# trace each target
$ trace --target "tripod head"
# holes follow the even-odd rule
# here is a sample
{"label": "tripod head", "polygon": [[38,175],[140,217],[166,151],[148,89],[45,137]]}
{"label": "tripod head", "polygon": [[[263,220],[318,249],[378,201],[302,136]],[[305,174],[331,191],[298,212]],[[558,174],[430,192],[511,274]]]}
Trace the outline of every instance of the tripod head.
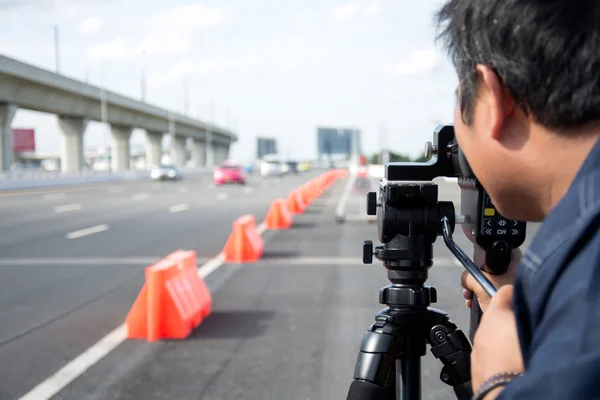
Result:
{"label": "tripod head", "polygon": [[[438,236],[443,236],[448,247],[458,259],[481,283],[487,280],[451,239],[457,220],[463,224],[463,231],[474,244],[476,264],[492,274],[504,274],[510,263],[512,250],[519,247],[525,241],[526,227],[524,222],[506,219],[497,212],[489,195],[477,180],[456,141],[453,125],[439,125],[434,132],[434,143],[427,142],[425,154],[430,156],[429,162],[421,163],[386,163],[384,179],[380,182],[379,191],[368,193],[367,214],[377,216],[379,240],[384,244],[373,249],[371,241],[363,244],[363,262],[372,263],[372,255],[381,260],[386,268],[395,273],[388,273],[390,280],[411,274],[416,277],[414,270],[420,267],[425,280],[432,263],[432,246]],[[432,180],[439,177],[457,178],[461,191],[461,214],[456,215],[453,202],[438,202],[438,187]],[[442,221],[445,216],[450,230],[446,236]]]}

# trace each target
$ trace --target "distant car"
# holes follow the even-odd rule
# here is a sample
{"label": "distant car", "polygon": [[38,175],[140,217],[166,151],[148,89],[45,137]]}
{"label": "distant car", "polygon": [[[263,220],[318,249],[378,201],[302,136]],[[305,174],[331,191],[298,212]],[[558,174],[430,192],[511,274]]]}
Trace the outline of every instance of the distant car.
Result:
{"label": "distant car", "polygon": [[153,180],[178,180],[182,179],[182,175],[181,171],[178,166],[170,164],[160,164],[162,165],[155,166],[152,170],[150,175]]}
{"label": "distant car", "polygon": [[214,183],[218,185],[227,183],[231,183],[246,184],[246,174],[242,166],[238,164],[232,163],[223,163],[214,169],[213,178]]}
{"label": "distant car", "polygon": [[298,174],[299,171],[298,166],[298,162],[293,161],[289,161],[286,163],[289,168],[289,172],[294,174]]}
{"label": "distant car", "polygon": [[267,161],[263,160],[260,164],[260,173],[262,177],[278,177],[286,174],[289,170],[289,166],[278,161]]}
{"label": "distant car", "polygon": [[304,172],[310,170],[311,168],[311,167],[310,163],[304,162],[303,162],[298,165],[298,169],[300,172]]}

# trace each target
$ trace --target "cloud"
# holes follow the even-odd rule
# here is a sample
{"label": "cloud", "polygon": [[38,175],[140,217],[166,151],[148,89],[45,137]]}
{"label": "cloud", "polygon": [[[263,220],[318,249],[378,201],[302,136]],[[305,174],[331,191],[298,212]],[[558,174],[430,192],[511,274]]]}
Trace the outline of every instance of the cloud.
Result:
{"label": "cloud", "polygon": [[340,5],[334,9],[331,17],[334,22],[343,22],[362,17],[371,17],[377,15],[381,10],[381,8],[379,0],[356,0]]}
{"label": "cloud", "polygon": [[292,24],[295,26],[302,26],[306,25],[311,22],[314,18],[314,14],[312,12],[308,11],[303,11],[293,16],[292,20]]}
{"label": "cloud", "polygon": [[263,63],[255,55],[247,55],[238,57],[216,57],[195,61],[187,60],[174,65],[167,70],[162,72],[154,73],[149,77],[149,83],[150,87],[155,88],[163,87],[178,83],[188,78],[198,79],[198,82],[203,81],[209,77],[214,78],[218,75],[224,76],[231,79],[256,71]]}
{"label": "cloud", "polygon": [[144,52],[156,57],[179,55],[187,52],[190,48],[190,37],[181,32],[171,31],[160,34],[153,34],[148,36],[139,42],[137,49],[138,53]]}
{"label": "cloud", "polygon": [[95,17],[89,17],[84,19],[83,19],[79,25],[79,32],[84,35],[92,35],[97,33],[101,31],[103,26],[102,19]]}
{"label": "cloud", "polygon": [[216,27],[226,23],[230,18],[223,8],[209,7],[195,3],[191,3],[178,6],[171,9],[151,14],[148,18],[143,21],[143,25],[146,29],[147,35],[138,43],[137,50],[153,56],[171,56],[184,54],[191,49],[194,38],[198,36],[199,31]]}
{"label": "cloud", "polygon": [[165,28],[166,27],[176,27],[179,29],[189,31],[195,31],[201,28],[212,28],[223,24],[228,20],[228,16],[222,8],[210,7],[195,3],[191,3],[176,7],[168,11],[155,13],[151,15],[148,22],[155,27]]}
{"label": "cloud", "polygon": [[86,57],[89,61],[112,60],[114,61],[119,60],[126,60],[132,58],[135,54],[135,53],[128,43],[123,38],[118,38],[92,46],[88,51]]}
{"label": "cloud", "polygon": [[387,66],[384,70],[385,73],[390,76],[415,75],[431,72],[438,66],[438,59],[436,51],[433,49],[421,49],[423,50],[416,51],[410,54],[407,59]]}

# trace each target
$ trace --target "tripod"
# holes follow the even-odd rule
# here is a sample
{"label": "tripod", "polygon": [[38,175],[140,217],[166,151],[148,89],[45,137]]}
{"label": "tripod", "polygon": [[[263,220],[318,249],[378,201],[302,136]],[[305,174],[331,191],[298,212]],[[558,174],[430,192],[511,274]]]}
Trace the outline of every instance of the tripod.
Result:
{"label": "tripod", "polygon": [[[389,185],[385,190],[386,201],[381,203],[382,211],[377,213],[379,234],[383,246],[379,246],[373,251],[372,241],[365,242],[363,248],[363,263],[372,263],[373,254],[386,267],[391,284],[380,290],[379,302],[387,307],[378,312],[373,323],[367,331],[363,339],[355,368],[354,379],[349,390],[347,400],[421,400],[421,359],[429,345],[434,356],[443,363],[440,378],[443,382],[452,386],[458,399],[470,399],[472,395],[470,376],[470,344],[463,332],[452,323],[445,312],[428,307],[437,301],[436,289],[425,285],[429,269],[433,264],[433,245],[438,235],[443,235],[444,227],[442,221],[445,217],[453,229],[455,220],[454,205],[450,202],[437,202],[438,187],[434,184]],[[376,214],[377,200],[370,195],[368,204],[370,216]]]}

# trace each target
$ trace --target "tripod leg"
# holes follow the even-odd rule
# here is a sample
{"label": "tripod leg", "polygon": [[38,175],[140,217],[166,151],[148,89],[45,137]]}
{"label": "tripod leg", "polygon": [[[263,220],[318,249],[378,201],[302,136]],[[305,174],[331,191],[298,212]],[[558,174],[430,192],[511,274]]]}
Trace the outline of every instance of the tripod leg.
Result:
{"label": "tripod leg", "polygon": [[470,378],[470,357],[471,347],[469,342],[464,334],[454,323],[448,321],[436,325],[431,329],[428,338],[429,343],[431,347],[431,351],[435,358],[440,359],[444,366],[441,371],[440,378],[445,384],[452,385],[456,395],[459,400],[470,400],[473,396]]}
{"label": "tripod leg", "polygon": [[395,352],[395,342],[393,334],[394,330],[390,329],[390,324],[380,321],[376,321],[365,334],[362,341],[355,368],[354,381],[351,385],[348,393],[347,400],[396,400],[396,384],[395,380],[396,374],[396,358],[391,355]]}

